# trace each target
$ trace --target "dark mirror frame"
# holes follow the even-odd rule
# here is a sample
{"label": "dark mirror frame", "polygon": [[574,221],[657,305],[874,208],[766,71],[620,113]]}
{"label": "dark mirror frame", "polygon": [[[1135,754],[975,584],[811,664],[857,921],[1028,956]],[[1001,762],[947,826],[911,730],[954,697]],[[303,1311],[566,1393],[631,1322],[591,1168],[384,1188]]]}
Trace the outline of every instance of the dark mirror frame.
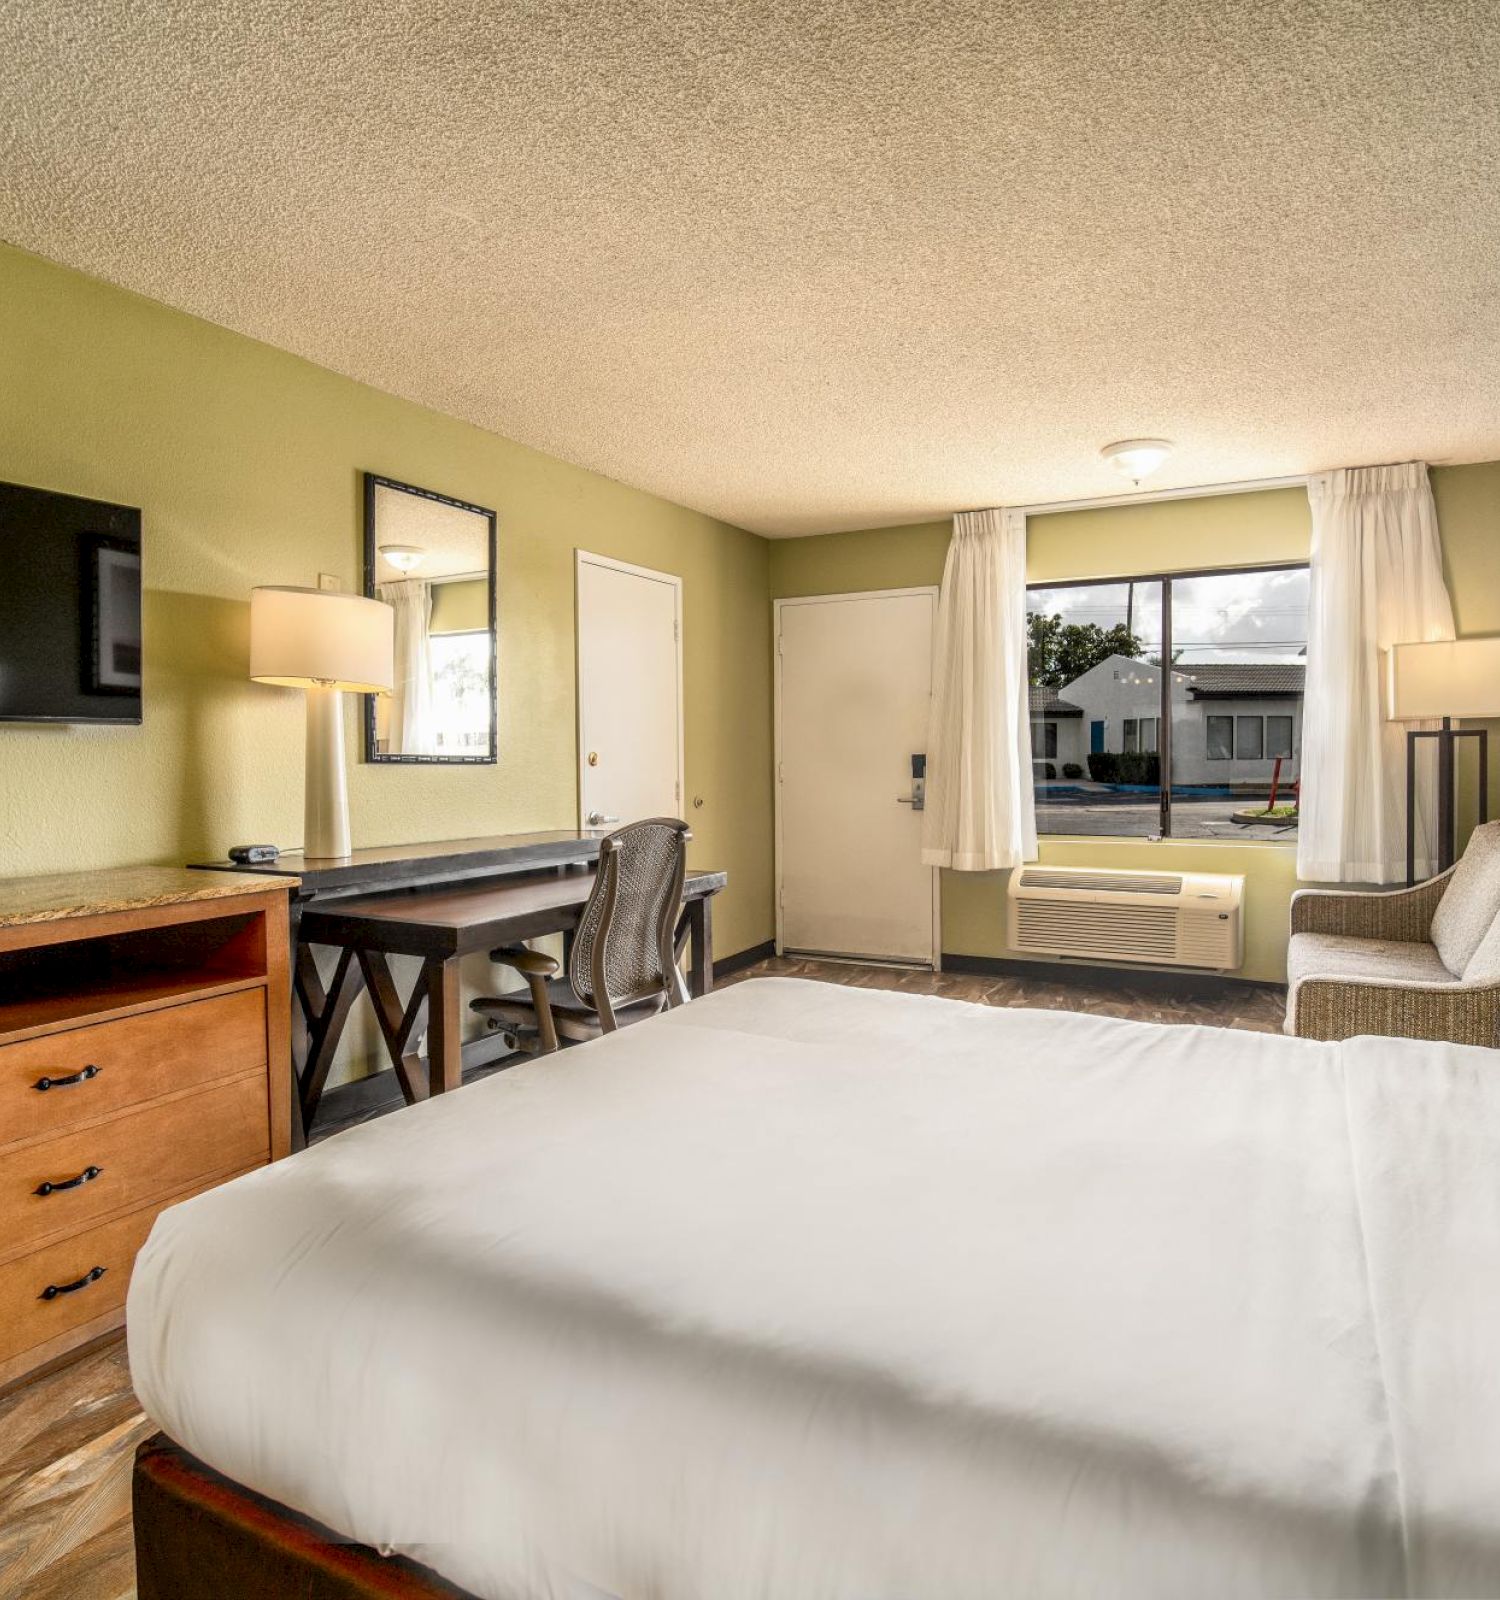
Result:
{"label": "dark mirror frame", "polygon": [[365,597],[376,598],[376,490],[384,488],[412,495],[484,517],[487,521],[488,581],[488,608],[491,643],[489,686],[489,754],[479,756],[401,755],[377,752],[376,696],[366,694],[364,720],[364,760],[374,764],[442,765],[473,765],[498,763],[498,647],[497,516],[493,510],[367,471],[363,475],[364,496],[363,539],[363,590]]}

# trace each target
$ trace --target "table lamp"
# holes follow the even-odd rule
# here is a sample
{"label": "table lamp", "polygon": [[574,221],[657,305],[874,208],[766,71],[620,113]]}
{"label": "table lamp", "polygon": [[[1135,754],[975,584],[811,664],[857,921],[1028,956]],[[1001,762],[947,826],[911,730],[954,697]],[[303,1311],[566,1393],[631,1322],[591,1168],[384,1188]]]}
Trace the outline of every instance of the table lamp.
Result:
{"label": "table lamp", "polygon": [[341,693],[388,693],[394,685],[394,613],[381,601],[347,593],[294,587],[257,587],[251,591],[250,678],[256,682],[306,689],[305,818],[303,852],[307,858],[343,857],[351,853]]}
{"label": "table lamp", "polygon": [[1415,881],[1415,769],[1417,741],[1424,738],[1438,741],[1438,871],[1446,871],[1455,857],[1455,742],[1461,738],[1476,738],[1479,746],[1479,821],[1487,821],[1488,799],[1487,730],[1452,728],[1451,718],[1500,718],[1500,639],[1487,637],[1397,644],[1388,653],[1389,719],[1399,721],[1441,720],[1442,728],[1407,731],[1407,882]]}

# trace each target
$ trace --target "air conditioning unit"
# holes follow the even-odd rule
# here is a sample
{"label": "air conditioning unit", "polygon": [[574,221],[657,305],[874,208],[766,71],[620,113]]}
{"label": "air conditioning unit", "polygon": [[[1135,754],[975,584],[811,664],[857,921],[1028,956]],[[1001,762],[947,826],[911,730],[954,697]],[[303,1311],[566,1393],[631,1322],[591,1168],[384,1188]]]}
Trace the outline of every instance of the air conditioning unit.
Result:
{"label": "air conditioning unit", "polygon": [[1008,887],[1008,942],[1015,954],[1037,954],[1217,970],[1238,969],[1243,959],[1243,876],[1034,866],[1012,871]]}

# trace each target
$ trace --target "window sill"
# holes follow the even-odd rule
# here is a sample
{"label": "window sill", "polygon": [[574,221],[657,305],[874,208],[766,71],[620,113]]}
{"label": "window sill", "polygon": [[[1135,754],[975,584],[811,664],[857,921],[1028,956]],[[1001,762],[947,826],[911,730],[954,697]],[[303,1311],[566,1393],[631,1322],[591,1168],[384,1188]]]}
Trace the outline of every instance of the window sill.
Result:
{"label": "window sill", "polygon": [[1066,834],[1050,832],[1038,834],[1039,847],[1050,842],[1077,844],[1106,844],[1200,848],[1218,848],[1239,849],[1250,848],[1280,850],[1295,853],[1297,844],[1295,836],[1287,839],[1229,838],[1198,838],[1178,836],[1167,838],[1156,838],[1144,835],[1086,834]]}

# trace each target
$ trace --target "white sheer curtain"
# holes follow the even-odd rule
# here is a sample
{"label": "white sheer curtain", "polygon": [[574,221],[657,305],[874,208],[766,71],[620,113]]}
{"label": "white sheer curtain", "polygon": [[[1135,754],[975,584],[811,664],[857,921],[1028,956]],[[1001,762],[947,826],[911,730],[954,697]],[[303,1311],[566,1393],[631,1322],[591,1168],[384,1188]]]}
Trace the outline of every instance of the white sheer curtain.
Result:
{"label": "white sheer curtain", "polygon": [[935,645],[922,854],[926,864],[966,871],[1010,868],[1036,857],[1037,845],[1032,780],[1025,605],[1026,517],[1020,512],[999,509],[956,514],[942,584]]}
{"label": "white sheer curtain", "polygon": [[[1304,706],[1298,873],[1304,880],[1385,883],[1405,878],[1405,725],[1386,720],[1384,653],[1395,643],[1453,638],[1453,613],[1443,576],[1436,514],[1425,463],[1407,464],[1319,473],[1308,482],[1313,524],[1308,657]],[[1435,872],[1433,809],[1430,783],[1418,785],[1417,876]]]}
{"label": "white sheer curtain", "polygon": [[430,650],[431,584],[413,579],[378,585],[378,597],[395,611],[394,636],[394,688],[388,702],[388,752],[397,755],[436,754]]}

